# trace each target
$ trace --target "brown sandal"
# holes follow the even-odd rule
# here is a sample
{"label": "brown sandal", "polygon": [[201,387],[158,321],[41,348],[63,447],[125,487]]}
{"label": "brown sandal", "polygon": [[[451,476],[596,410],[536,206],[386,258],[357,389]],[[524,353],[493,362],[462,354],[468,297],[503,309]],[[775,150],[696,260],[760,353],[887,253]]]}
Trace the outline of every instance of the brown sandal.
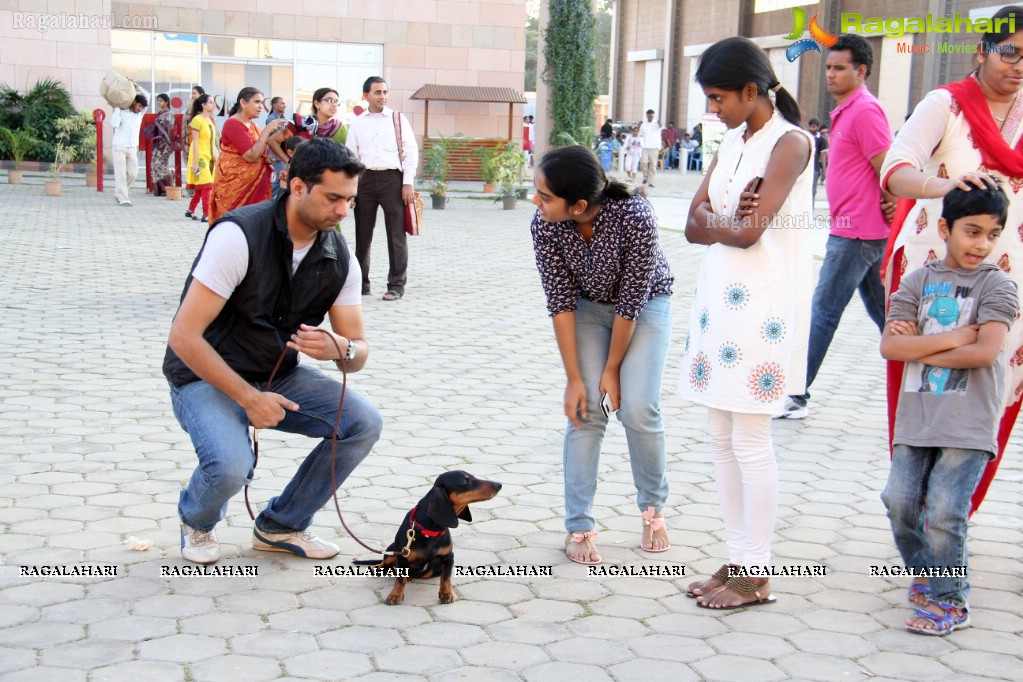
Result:
{"label": "brown sandal", "polygon": [[[729,579],[729,573],[730,565],[725,563],[706,581],[701,582],[709,582],[712,580],[716,580],[721,583],[722,587]],[[692,598],[697,598],[705,595],[694,592],[694,587],[697,586],[700,581],[690,583],[687,587],[686,596]],[[718,589],[716,588],[710,588],[710,590]]]}
{"label": "brown sandal", "polygon": [[727,579],[723,588],[730,590],[742,598],[748,600],[739,604],[722,606],[711,606],[701,601],[696,602],[698,607],[721,610],[728,610],[775,603],[778,599],[771,594],[762,597],[760,590],[768,583],[759,584],[754,579],[743,576],[738,576]]}

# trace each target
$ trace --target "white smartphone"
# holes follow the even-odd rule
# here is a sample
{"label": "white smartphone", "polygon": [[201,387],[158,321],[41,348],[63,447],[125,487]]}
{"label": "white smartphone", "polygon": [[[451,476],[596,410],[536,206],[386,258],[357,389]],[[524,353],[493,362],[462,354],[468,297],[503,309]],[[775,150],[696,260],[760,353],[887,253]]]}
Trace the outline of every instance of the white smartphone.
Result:
{"label": "white smartphone", "polygon": [[610,418],[611,413],[615,411],[613,408],[611,400],[607,392],[601,394],[600,406],[605,418]]}

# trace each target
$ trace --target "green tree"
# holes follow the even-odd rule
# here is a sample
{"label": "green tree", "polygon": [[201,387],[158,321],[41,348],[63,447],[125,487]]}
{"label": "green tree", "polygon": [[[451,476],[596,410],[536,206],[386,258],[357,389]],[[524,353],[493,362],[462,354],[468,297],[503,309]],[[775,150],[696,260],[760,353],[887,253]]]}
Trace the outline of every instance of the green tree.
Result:
{"label": "green tree", "polygon": [[542,78],[551,88],[551,115],[552,121],[550,143],[556,145],[558,137],[564,132],[574,136],[583,127],[594,127],[594,101],[599,93],[595,65],[595,21],[589,0],[550,0],[549,8],[550,18],[544,37],[544,53],[546,65]]}
{"label": "green tree", "polygon": [[610,94],[611,55],[612,25],[615,0],[596,0],[595,17],[595,63],[598,87],[601,94]]}

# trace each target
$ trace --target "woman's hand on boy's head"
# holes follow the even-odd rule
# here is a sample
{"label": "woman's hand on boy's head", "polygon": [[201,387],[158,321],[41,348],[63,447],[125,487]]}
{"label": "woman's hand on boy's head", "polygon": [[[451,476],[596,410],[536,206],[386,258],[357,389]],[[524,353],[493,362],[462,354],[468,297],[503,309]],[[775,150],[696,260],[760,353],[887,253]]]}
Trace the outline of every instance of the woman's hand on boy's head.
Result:
{"label": "woman's hand on boy's head", "polygon": [[976,172],[968,172],[960,176],[954,183],[953,187],[960,189],[964,191],[969,191],[975,187],[979,189],[997,189],[998,185],[996,179],[988,173]]}

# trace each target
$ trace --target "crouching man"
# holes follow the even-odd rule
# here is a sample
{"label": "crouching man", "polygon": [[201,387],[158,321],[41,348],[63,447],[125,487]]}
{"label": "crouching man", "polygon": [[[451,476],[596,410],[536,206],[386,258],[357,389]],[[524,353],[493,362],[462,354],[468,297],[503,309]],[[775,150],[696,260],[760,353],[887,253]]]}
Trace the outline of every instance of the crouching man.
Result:
{"label": "crouching man", "polygon": [[[285,552],[316,559],[332,558],[340,548],[308,531],[313,517],[376,444],[383,425],[376,407],[350,389],[346,393],[337,438],[333,481],[331,477],[331,445],[342,385],[315,368],[299,365],[299,352],[318,360],[342,362],[349,373],[363,368],[368,356],[361,306],[361,272],[358,263],[336,226],[351,210],[364,167],[342,144],[326,139],[315,139],[298,148],[291,162],[289,190],[273,200],[233,210],[211,226],[187,281],[171,328],[163,369],[169,382],[174,414],[193,442],[199,462],[179,500],[182,557],[204,565],[219,560],[220,549],[214,528],[226,515],[228,501],[253,477],[255,460],[247,429],[273,428],[320,439],[283,491],[269,501],[254,523],[253,549]],[[270,387],[266,384],[281,354],[285,354]],[[316,330],[326,315],[332,332]]]}

